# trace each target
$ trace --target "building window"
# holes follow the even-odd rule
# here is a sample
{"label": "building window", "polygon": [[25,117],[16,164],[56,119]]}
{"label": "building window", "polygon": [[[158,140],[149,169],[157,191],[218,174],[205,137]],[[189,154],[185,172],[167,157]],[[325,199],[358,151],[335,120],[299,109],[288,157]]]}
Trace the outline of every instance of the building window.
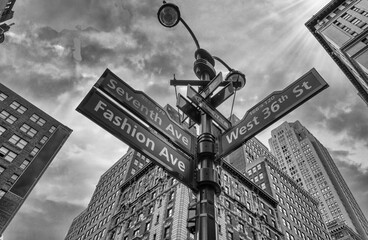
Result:
{"label": "building window", "polygon": [[149,209],[148,214],[152,214],[153,212],[153,206],[150,206]]}
{"label": "building window", "polygon": [[29,165],[30,161],[26,160],[25,159],[21,165],[20,164],[20,169],[24,169]]}
{"label": "building window", "polygon": [[169,238],[170,234],[170,226],[166,226],[168,227],[165,227],[164,232],[164,239]]}
{"label": "building window", "polygon": [[145,231],[148,231],[150,228],[150,222],[147,222],[145,227]]}
{"label": "building window", "polygon": [[359,20],[361,19],[355,18],[350,22],[354,25],[357,25],[361,23],[363,21]]}
{"label": "building window", "polygon": [[0,149],[0,157],[2,157],[6,160],[10,162],[12,162],[17,156],[17,154],[11,151],[5,147],[2,146]]}
{"label": "building window", "polygon": [[167,218],[172,216],[172,208],[169,208],[167,211],[167,217],[166,215]]}
{"label": "building window", "polygon": [[239,194],[235,194],[235,197],[237,201],[240,201],[240,195]]}
{"label": "building window", "polygon": [[14,173],[11,177],[11,179],[15,181],[16,180],[18,179],[19,175],[15,174]]}
{"label": "building window", "polygon": [[34,148],[33,149],[30,154],[31,156],[35,156],[39,150],[40,149],[36,147]]}
{"label": "building window", "polygon": [[37,115],[38,114],[33,114],[30,118],[30,120],[36,123],[41,126],[42,126],[47,122],[42,118]]}
{"label": "building window", "polygon": [[233,234],[232,232],[228,231],[228,238],[229,240],[233,240],[234,239]]}
{"label": "building window", "polygon": [[173,200],[174,196],[174,192],[170,192],[169,196],[169,200]]}
{"label": "building window", "polygon": [[241,232],[245,232],[244,224],[243,223],[239,223],[239,231]]}
{"label": "building window", "polygon": [[139,235],[139,228],[135,230],[134,229],[133,236],[136,237]]}
{"label": "building window", "polygon": [[4,190],[0,190],[0,199],[4,196],[6,192]]}
{"label": "building window", "polygon": [[4,101],[8,96],[2,92],[0,92],[0,101]]}
{"label": "building window", "polygon": [[17,119],[16,117],[8,113],[8,112],[4,110],[0,112],[0,118],[4,119],[7,122],[11,124],[13,124]]}
{"label": "building window", "polygon": [[21,114],[23,114],[27,109],[27,108],[15,101],[13,101],[10,106],[12,108]]}
{"label": "building window", "polygon": [[226,215],[226,221],[228,224],[232,224],[231,217],[230,215]]}
{"label": "building window", "polygon": [[49,130],[50,133],[53,133],[55,131],[56,127],[55,126],[51,126],[51,128]]}
{"label": "building window", "polygon": [[266,228],[265,231],[266,232],[266,236],[271,237],[270,230]]}
{"label": "building window", "polygon": [[18,136],[14,134],[8,141],[20,148],[23,149],[28,143],[28,142]]}
{"label": "building window", "polygon": [[2,135],[6,130],[7,129],[1,126],[0,127],[0,135]]}
{"label": "building window", "polygon": [[45,136],[44,135],[40,141],[41,144],[44,144],[48,139],[49,138]]}
{"label": "building window", "polygon": [[37,130],[36,130],[32,128],[27,124],[24,123],[21,127],[20,130],[28,135],[28,136],[33,137],[37,134]]}

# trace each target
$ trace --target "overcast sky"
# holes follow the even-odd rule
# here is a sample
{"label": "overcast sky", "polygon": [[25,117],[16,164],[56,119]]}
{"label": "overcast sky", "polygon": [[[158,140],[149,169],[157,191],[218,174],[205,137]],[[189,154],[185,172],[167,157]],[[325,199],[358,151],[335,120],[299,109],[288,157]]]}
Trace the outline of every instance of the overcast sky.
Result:
{"label": "overcast sky", "polygon": [[[79,113],[74,110],[107,67],[136,89],[141,90],[163,106],[169,103],[175,107],[175,89],[169,86],[169,81],[175,73],[177,79],[195,79],[193,67],[195,44],[182,24],[168,30],[158,23],[156,12],[163,2],[158,0],[137,1],[127,0],[110,0],[106,1],[92,0],[22,0],[15,3],[14,25],[6,35],[6,40],[0,47],[0,64],[1,82],[73,130],[72,134],[10,224],[4,234],[5,240],[41,240],[64,239],[72,220],[87,206],[100,176],[125,153],[128,147]],[[236,94],[234,113],[242,118],[246,111],[275,90],[281,90],[314,67],[331,86],[256,136],[268,147],[269,132],[284,121],[299,121],[328,148],[336,163],[364,213],[368,217],[368,190],[366,186],[368,179],[368,108],[356,94],[356,90],[303,24],[326,4],[329,0],[225,0],[221,1],[209,0],[172,1],[179,5],[183,17],[196,35],[201,46],[214,55],[220,57],[232,67],[246,73],[247,85]],[[225,116],[229,116],[232,98],[218,108]],[[228,73],[224,67],[216,63],[217,72]],[[178,92],[186,96],[186,88],[179,88]]]}

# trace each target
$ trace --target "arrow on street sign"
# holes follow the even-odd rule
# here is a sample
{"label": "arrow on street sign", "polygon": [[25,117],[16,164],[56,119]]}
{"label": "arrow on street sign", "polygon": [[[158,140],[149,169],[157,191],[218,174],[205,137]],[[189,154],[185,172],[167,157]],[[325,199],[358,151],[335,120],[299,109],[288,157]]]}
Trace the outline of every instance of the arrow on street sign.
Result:
{"label": "arrow on street sign", "polygon": [[225,156],[239,147],[245,142],[254,136],[258,133],[272,124],[288,113],[296,108],[324,89],[329,86],[314,68],[308,72],[297,80],[281,91],[276,91],[272,93],[262,101],[246,112],[242,120],[236,125],[222,134],[219,138],[219,151],[218,158]]}
{"label": "arrow on street sign", "polygon": [[195,165],[193,161],[183,153],[179,151],[160,138],[149,129],[135,119],[127,112],[119,107],[101,93],[95,89],[92,89],[83,100],[77,108],[77,110],[110,133],[147,157],[154,162],[162,167],[172,176],[196,192],[196,183],[194,177],[194,173]]}
{"label": "arrow on street sign", "polygon": [[218,111],[214,108],[209,105],[203,97],[199,94],[189,85],[188,84],[187,93],[187,97],[191,100],[206,113],[211,116],[212,119],[217,123],[225,130],[229,129],[231,126],[230,120],[229,122],[226,117],[225,117]]}
{"label": "arrow on street sign", "polygon": [[201,122],[201,112],[190,102],[179,93],[178,95],[177,102],[177,107],[193,121],[198,124],[202,123]]}
{"label": "arrow on street sign", "polygon": [[186,130],[181,127],[175,120],[171,119],[169,114],[162,107],[143,92],[134,89],[113,73],[108,69],[106,69],[102,76],[94,86],[100,89],[119,103],[133,113],[167,138],[171,139],[173,143],[183,151],[191,156],[194,156],[195,152],[196,137]]}
{"label": "arrow on street sign", "polygon": [[233,85],[233,82],[229,82],[229,84],[218,92],[217,94],[212,97],[210,101],[212,107],[213,106],[215,108],[217,107],[231,96],[234,94],[235,89]]}
{"label": "arrow on street sign", "polygon": [[[166,112],[168,113],[172,120],[173,118],[176,122],[181,124],[181,125],[195,136],[197,136],[197,132],[196,132],[195,128],[192,128],[191,130],[192,124],[192,122],[190,118],[189,124],[185,122],[181,122],[183,121],[180,119],[184,117],[173,107],[169,104],[168,103],[165,107]],[[193,124],[195,124],[194,122]]]}
{"label": "arrow on street sign", "polygon": [[200,95],[204,98],[206,98],[212,94],[221,83],[223,80],[222,73],[220,72],[216,77],[212,79],[200,93]]}

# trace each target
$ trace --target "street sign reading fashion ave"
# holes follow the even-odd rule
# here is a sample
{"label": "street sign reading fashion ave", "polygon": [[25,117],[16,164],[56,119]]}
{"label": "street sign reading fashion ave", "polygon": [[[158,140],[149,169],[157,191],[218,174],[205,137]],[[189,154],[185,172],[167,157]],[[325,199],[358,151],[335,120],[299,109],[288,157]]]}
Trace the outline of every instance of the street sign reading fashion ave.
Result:
{"label": "street sign reading fashion ave", "polygon": [[313,67],[310,71],[281,91],[276,91],[272,93],[262,101],[246,112],[242,120],[236,125],[222,134],[219,138],[219,151],[218,158],[225,156],[242,145],[246,141],[294,109],[324,89],[329,86]]}
{"label": "street sign reading fashion ave", "polygon": [[171,140],[183,151],[191,156],[194,156],[195,150],[196,137],[184,129],[173,120],[162,107],[143,92],[134,89],[113,73],[107,68],[95,86],[100,89],[122,105],[124,107],[128,109],[141,119],[146,122],[156,130]]}
{"label": "street sign reading fashion ave", "polygon": [[159,138],[146,127],[131,117],[128,112],[118,107],[110,100],[95,89],[92,89],[77,108],[77,110],[110,133],[150,159],[151,160],[161,166],[172,176],[193,190],[196,191],[196,183],[194,177],[194,172],[195,164],[190,158]]}
{"label": "street sign reading fashion ave", "polygon": [[188,84],[187,91],[187,97],[191,100],[206,113],[217,123],[225,130],[230,129],[231,125],[230,121],[214,108],[206,102],[206,100],[199,94],[189,85]]}

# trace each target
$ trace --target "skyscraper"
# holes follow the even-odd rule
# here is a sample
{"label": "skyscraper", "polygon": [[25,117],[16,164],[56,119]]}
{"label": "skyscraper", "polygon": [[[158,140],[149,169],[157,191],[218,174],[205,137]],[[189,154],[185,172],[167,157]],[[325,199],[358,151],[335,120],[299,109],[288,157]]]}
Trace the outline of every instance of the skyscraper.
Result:
{"label": "skyscraper", "polygon": [[333,0],[315,14],[312,18],[307,21],[305,25],[324,48],[341,69],[358,91],[358,94],[368,106],[368,18],[368,0]]}
{"label": "skyscraper", "polygon": [[1,235],[40,178],[71,133],[73,131],[62,124],[26,100],[0,83],[0,235]]}
{"label": "skyscraper", "polygon": [[[260,157],[253,161],[247,164],[247,174],[252,181],[278,200],[278,211],[281,221],[286,239],[292,240],[296,239],[309,240],[327,240],[331,238],[318,208],[318,201],[309,194],[304,188],[300,186],[284,172],[283,173],[271,156],[266,157]],[[354,240],[360,240],[360,238],[354,238]]]}
{"label": "skyscraper", "polygon": [[281,169],[285,172],[301,186],[302,186],[314,197],[320,202],[319,207],[324,220],[328,226],[333,226],[333,223],[341,223],[352,229],[360,235],[362,239],[368,239],[368,222],[343,178],[326,148],[298,121],[291,123],[285,122],[275,129],[271,131],[272,136],[269,140],[272,153],[276,156],[277,161]]}

